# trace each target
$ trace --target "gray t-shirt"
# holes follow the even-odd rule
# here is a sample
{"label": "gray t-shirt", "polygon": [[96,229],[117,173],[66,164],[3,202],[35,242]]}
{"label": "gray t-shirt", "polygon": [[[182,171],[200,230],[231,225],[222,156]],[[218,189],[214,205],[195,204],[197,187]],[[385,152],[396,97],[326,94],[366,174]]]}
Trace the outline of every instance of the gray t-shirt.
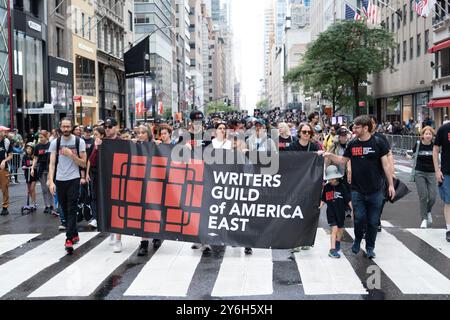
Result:
{"label": "gray t-shirt", "polygon": [[[67,157],[62,154],[62,149],[65,147],[71,149],[72,153],[77,156],[76,143],[76,138],[73,134],[68,141],[62,136],[59,151],[59,157],[56,175],[56,181],[68,181],[80,178],[80,169],[79,167],[72,158]],[[56,154],[57,138],[50,143],[49,153]],[[79,149],[80,157],[83,152],[86,152],[86,148],[84,140],[80,139]]]}

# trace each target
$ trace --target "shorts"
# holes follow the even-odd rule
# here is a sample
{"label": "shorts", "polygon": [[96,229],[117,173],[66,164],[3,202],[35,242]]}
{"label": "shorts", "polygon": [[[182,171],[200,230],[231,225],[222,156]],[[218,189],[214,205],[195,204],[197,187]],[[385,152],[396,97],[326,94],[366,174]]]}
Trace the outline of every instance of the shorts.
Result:
{"label": "shorts", "polygon": [[443,201],[446,205],[450,205],[450,175],[445,175],[443,185],[439,187],[439,192],[441,197]]}
{"label": "shorts", "polygon": [[336,226],[340,229],[344,228],[345,226],[345,212],[339,213],[333,212],[329,212],[331,211],[327,210],[327,220],[330,227],[332,227]]}

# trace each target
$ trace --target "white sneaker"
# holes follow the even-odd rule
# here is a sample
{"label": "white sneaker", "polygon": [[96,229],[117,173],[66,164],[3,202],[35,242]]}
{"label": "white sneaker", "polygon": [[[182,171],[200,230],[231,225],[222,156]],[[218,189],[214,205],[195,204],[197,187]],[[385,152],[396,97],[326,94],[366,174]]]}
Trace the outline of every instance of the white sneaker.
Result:
{"label": "white sneaker", "polygon": [[428,212],[427,223],[428,221],[428,225],[430,228],[433,222],[433,220],[431,212],[429,214]]}
{"label": "white sneaker", "polygon": [[97,220],[96,219],[92,219],[90,223],[89,222],[89,226],[94,227],[92,228],[97,228]]}
{"label": "white sneaker", "polygon": [[428,227],[428,222],[427,220],[423,220],[420,227],[422,229],[427,229]]}
{"label": "white sneaker", "polygon": [[116,236],[115,234],[111,234],[109,238],[109,244],[110,246],[114,246],[116,242]]}
{"label": "white sneaker", "polygon": [[122,252],[122,244],[121,240],[117,240],[114,245],[113,250],[114,253],[118,253]]}

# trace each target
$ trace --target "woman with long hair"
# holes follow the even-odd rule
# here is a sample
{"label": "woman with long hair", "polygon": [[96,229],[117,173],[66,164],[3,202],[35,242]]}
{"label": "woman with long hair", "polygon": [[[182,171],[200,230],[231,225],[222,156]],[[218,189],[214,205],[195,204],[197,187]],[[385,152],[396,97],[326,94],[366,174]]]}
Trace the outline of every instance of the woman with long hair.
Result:
{"label": "woman with long hair", "polygon": [[421,135],[419,140],[413,149],[413,156],[406,155],[409,160],[418,158],[415,167],[415,172],[414,176],[420,203],[420,213],[422,222],[420,228],[425,229],[431,227],[433,221],[431,212],[437,198],[437,194],[435,170],[433,162],[433,150],[434,146],[433,139],[435,136],[435,131],[432,127],[428,126],[421,130]]}
{"label": "woman with long hair", "polygon": [[299,125],[298,136],[299,140],[295,141],[289,148],[288,150],[293,151],[316,152],[320,150],[320,148],[318,144],[314,141],[313,140],[315,133],[314,129],[311,125],[307,123],[304,123]]}
{"label": "woman with long hair", "polygon": [[32,167],[31,174],[36,180],[40,182],[43,196],[44,200],[45,208],[44,213],[52,214],[53,210],[53,206],[54,200],[47,185],[48,171],[50,159],[49,147],[50,147],[49,137],[49,133],[45,130],[41,130],[39,134],[39,142],[36,146],[34,150],[34,155]]}

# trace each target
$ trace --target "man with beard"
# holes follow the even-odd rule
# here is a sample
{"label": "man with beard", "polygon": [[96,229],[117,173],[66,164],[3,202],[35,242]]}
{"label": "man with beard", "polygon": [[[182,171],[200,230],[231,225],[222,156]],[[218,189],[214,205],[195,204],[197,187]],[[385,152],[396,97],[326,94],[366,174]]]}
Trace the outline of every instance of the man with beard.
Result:
{"label": "man with beard", "polygon": [[63,135],[57,139],[53,140],[50,146],[49,152],[51,153],[50,159],[49,172],[47,184],[53,196],[58,191],[58,201],[60,202],[62,210],[66,217],[67,225],[65,248],[69,255],[73,253],[73,246],[80,241],[76,227],[77,219],[78,201],[80,190],[80,184],[86,184],[85,173],[81,169],[86,167],[86,146],[84,140],[72,134],[72,124],[70,119],[63,119],[60,124],[60,128]]}

